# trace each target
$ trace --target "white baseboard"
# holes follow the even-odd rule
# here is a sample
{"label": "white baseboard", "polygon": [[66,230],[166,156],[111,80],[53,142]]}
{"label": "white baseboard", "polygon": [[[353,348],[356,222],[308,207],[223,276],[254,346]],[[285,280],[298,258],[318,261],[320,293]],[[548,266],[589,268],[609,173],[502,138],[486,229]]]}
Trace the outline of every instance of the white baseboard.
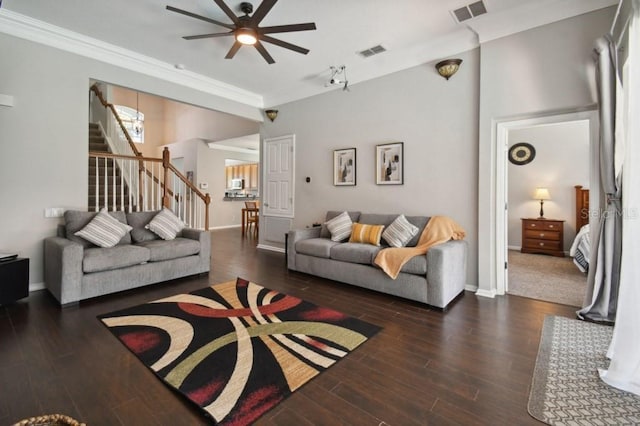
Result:
{"label": "white baseboard", "polygon": [[508,246],[509,251],[510,250],[514,250],[519,251],[521,250],[521,246]]}
{"label": "white baseboard", "polygon": [[496,294],[496,291],[494,290],[489,290],[479,289],[474,293],[478,296],[491,298],[495,298]]}
{"label": "white baseboard", "polygon": [[285,250],[284,248],[267,245],[262,244],[258,244],[257,247],[258,249],[262,249],[277,252],[285,254]]}
{"label": "white baseboard", "polygon": [[29,292],[32,292],[45,289],[45,283],[43,282],[40,282],[36,283],[30,283],[29,286]]}
{"label": "white baseboard", "polygon": [[464,289],[466,290],[464,291],[470,291],[475,293],[476,292],[478,288],[477,285],[466,284]]}
{"label": "white baseboard", "polygon": [[239,224],[237,225],[232,225],[218,226],[210,228],[209,230],[215,230],[226,229],[235,228],[239,228],[242,226]]}

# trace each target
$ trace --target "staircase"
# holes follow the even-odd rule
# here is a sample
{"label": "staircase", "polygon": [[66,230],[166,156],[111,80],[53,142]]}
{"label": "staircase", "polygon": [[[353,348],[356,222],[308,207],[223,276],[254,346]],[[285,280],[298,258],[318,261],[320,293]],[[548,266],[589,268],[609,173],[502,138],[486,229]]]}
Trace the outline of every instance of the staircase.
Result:
{"label": "staircase", "polygon": [[[115,160],[111,158],[107,159],[100,158],[96,166],[96,158],[89,158],[88,171],[88,211],[96,211],[96,198],[98,198],[98,210],[104,206],[109,210],[114,210],[114,200],[115,202],[116,210],[120,210],[124,206],[125,211],[129,211],[129,189],[126,183],[121,177],[121,172]],[[89,123],[89,151],[94,152],[112,153],[98,124],[93,123]],[[107,195],[104,194],[105,180],[107,183]],[[95,195],[98,190],[99,194]]]}

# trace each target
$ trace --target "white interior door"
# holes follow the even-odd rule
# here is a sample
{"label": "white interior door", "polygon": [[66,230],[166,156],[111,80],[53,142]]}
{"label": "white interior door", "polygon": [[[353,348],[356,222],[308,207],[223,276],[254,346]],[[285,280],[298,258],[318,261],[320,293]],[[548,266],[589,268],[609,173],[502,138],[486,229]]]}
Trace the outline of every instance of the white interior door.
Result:
{"label": "white interior door", "polygon": [[263,199],[261,207],[261,214],[265,216],[272,216],[293,218],[294,214],[294,159],[295,135],[289,135],[280,137],[264,139],[263,152]]}

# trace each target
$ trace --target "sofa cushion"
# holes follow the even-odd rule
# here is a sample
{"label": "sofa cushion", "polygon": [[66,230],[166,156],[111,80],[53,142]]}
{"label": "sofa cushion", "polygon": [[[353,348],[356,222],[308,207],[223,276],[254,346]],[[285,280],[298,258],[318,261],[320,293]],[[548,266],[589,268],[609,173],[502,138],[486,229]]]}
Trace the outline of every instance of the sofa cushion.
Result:
{"label": "sofa cushion", "polygon": [[151,221],[145,227],[159,236],[164,240],[173,240],[178,234],[187,225],[170,210],[164,207],[159,213],[155,215]]}
{"label": "sofa cushion", "polygon": [[381,249],[380,247],[368,244],[354,243],[342,243],[336,245],[331,248],[330,255],[331,259],[341,261],[353,263],[366,264],[368,265],[373,263],[373,260],[377,254]]}
{"label": "sofa cushion", "polygon": [[[80,244],[85,248],[97,247],[96,245],[85,239],[74,234],[84,228],[97,214],[96,212],[89,212],[74,210],[68,210],[64,212],[65,228],[65,234],[66,238]],[[115,218],[120,222],[124,224],[127,224],[125,213],[121,211],[114,211],[107,214]],[[127,232],[120,240],[117,245],[131,244],[131,235]]]}
{"label": "sofa cushion", "polygon": [[325,223],[331,235],[331,240],[337,242],[343,241],[350,237],[352,231],[352,227],[353,223],[350,217],[347,212],[343,212],[343,213],[330,220]]}
{"label": "sofa cushion", "polygon": [[74,233],[74,235],[81,237],[100,247],[106,248],[113,247],[132,229],[129,225],[120,222],[109,214],[106,208],[102,208],[98,213],[89,223],[80,230]]}
{"label": "sofa cushion", "polygon": [[368,224],[354,223],[352,228],[352,232],[349,241],[351,243],[360,243],[369,244],[377,246],[380,246],[380,242],[381,236],[385,225],[372,225]]}
{"label": "sofa cushion", "polygon": [[[387,226],[391,224],[399,214],[378,214],[364,213],[360,215],[359,222],[369,224],[381,224]],[[417,244],[422,233],[429,219],[429,216],[405,216],[408,222],[409,222],[418,228],[418,232],[406,245],[406,247],[413,247]]]}
{"label": "sofa cushion", "polygon": [[384,230],[382,237],[390,246],[397,247],[404,247],[418,232],[418,227],[408,222],[404,215],[400,215]]}
{"label": "sofa cushion", "polygon": [[144,242],[137,244],[140,246],[146,248],[150,251],[150,260],[151,262],[168,260],[198,254],[200,250],[200,243],[196,240],[185,238],[176,238],[170,241],[158,240]]}
{"label": "sofa cushion", "polygon": [[150,257],[150,251],[145,248],[133,245],[122,245],[109,248],[89,248],[84,251],[83,264],[83,272],[88,273],[104,271],[122,268],[139,264],[149,261]]}
{"label": "sofa cushion", "polygon": [[[145,228],[149,223],[159,212],[159,209],[154,211],[144,211],[127,213],[126,216],[127,223],[134,228],[130,231],[133,242],[137,243],[156,240],[160,238],[158,235]],[[182,236],[179,233],[178,236]]]}
{"label": "sofa cushion", "polygon": [[[326,222],[330,220],[343,213],[343,211],[329,211],[326,213],[325,222],[321,225],[320,238],[330,238],[331,236],[330,232],[327,227]],[[347,212],[353,223],[359,221],[360,212],[356,211]]]}
{"label": "sofa cushion", "polygon": [[326,258],[330,258],[330,251],[333,246],[341,244],[330,240],[327,238],[312,238],[301,240],[296,242],[295,247],[295,251],[300,254],[303,254],[316,257]]}
{"label": "sofa cushion", "polygon": [[426,275],[427,267],[427,260],[426,255],[420,255],[412,258],[401,268],[400,272],[418,275]]}

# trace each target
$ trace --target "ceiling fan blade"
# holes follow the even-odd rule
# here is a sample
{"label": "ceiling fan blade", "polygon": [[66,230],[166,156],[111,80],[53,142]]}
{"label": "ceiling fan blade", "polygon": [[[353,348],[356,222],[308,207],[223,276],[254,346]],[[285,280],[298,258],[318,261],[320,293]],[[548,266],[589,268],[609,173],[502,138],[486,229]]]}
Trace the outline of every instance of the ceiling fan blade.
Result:
{"label": "ceiling fan blade", "polygon": [[260,23],[273,7],[278,0],[263,0],[258,8],[256,9],[251,18],[251,24],[257,27],[259,23]]}
{"label": "ceiling fan blade", "polygon": [[238,18],[233,12],[226,4],[223,0],[214,0],[214,1],[223,12],[231,19],[234,24],[238,24],[239,22]]}
{"label": "ceiling fan blade", "polygon": [[295,51],[302,54],[308,54],[309,50],[292,44],[269,36],[264,35],[260,37],[261,41],[270,43],[281,47]]}
{"label": "ceiling fan blade", "polygon": [[316,30],[316,26],[315,23],[305,23],[301,24],[284,25],[264,27],[259,28],[258,30],[260,34],[280,33],[287,32],[291,32],[311,30]]}
{"label": "ceiling fan blade", "polygon": [[234,33],[232,30],[231,32],[221,33],[204,34],[200,35],[186,36],[182,37],[183,39],[188,40],[202,39],[209,38],[213,38],[233,35]]}
{"label": "ceiling fan blade", "polygon": [[232,59],[235,55],[242,45],[242,43],[235,41],[231,48],[225,57],[225,59]]}
{"label": "ceiling fan blade", "polygon": [[166,8],[167,10],[178,13],[207,22],[227,28],[232,30],[236,28],[234,25],[224,23],[199,15],[180,9],[167,5]]}
{"label": "ceiling fan blade", "polygon": [[275,61],[267,51],[264,46],[263,44],[258,41],[259,42],[256,42],[254,46],[263,57],[266,61],[267,63],[271,64],[275,63]]}

